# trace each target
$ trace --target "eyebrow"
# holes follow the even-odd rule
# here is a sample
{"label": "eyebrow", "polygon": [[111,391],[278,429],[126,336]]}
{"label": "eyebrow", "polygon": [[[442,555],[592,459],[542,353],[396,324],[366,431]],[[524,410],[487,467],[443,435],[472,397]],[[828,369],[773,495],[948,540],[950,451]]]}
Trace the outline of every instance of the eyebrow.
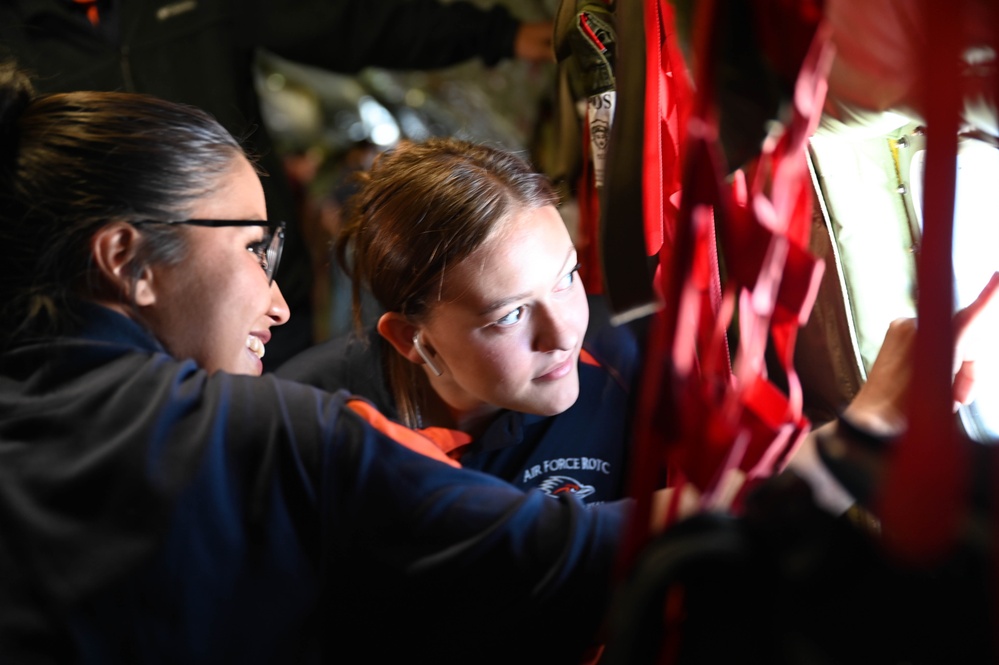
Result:
{"label": "eyebrow", "polygon": [[[484,308],[480,310],[479,315],[483,316],[523,299],[530,295],[530,292],[524,292],[499,299],[488,303]],[[573,256],[577,251],[575,246],[570,246],[569,250],[563,263],[560,268],[558,276],[560,277]]]}

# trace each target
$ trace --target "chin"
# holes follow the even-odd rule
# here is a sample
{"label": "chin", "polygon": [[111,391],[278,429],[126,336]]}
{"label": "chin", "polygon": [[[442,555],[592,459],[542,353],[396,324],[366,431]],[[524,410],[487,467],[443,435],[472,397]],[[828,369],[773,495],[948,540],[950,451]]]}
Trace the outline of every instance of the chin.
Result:
{"label": "chin", "polygon": [[555,416],[569,409],[578,399],[579,392],[578,383],[573,386],[571,390],[566,390],[564,394],[557,395],[541,403],[540,409],[537,405],[534,410],[526,409],[525,411],[544,416]]}
{"label": "chin", "polygon": [[258,363],[251,366],[243,366],[237,369],[229,370],[229,373],[233,374],[255,376],[259,376],[263,374],[262,365]]}

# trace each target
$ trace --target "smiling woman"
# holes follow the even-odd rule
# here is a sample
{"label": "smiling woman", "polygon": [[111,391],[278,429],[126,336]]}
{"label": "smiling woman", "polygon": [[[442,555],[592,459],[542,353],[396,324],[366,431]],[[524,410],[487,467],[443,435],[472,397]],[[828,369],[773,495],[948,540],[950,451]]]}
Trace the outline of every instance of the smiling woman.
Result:
{"label": "smiling woman", "polygon": [[[83,292],[122,309],[132,308],[135,295],[132,279],[142,277],[141,267],[146,264],[180,264],[189,246],[179,229],[163,225],[141,233],[126,224],[129,219],[164,220],[187,217],[205,194],[222,183],[240,159],[246,161],[238,144],[206,115],[194,112],[185,118],[168,104],[125,96],[115,97],[113,110],[106,96],[81,92],[70,97],[42,97],[33,102],[31,113],[20,111],[18,124],[4,126],[2,161],[5,186],[0,192],[2,198],[0,231],[6,249],[4,278],[0,285],[0,302],[5,320],[21,324],[3,327],[0,339],[5,346],[21,336],[39,336],[64,331],[70,323],[67,304]],[[103,278],[93,271],[92,236],[110,220],[120,220],[115,246],[121,250],[113,266],[96,265]],[[13,114],[31,92],[25,79],[14,78],[12,83],[21,86],[22,97],[6,98],[4,111]],[[161,133],[157,142],[135,135],[135,125],[155,120]],[[92,163],[102,163],[104,178],[87,177]],[[90,124],[80,122],[80,117],[94,119]],[[60,150],[50,145],[57,139]]]}
{"label": "smiling woman", "polygon": [[[604,344],[583,344],[588,337],[589,310],[575,248],[556,206],[558,200],[548,180],[518,156],[503,150],[448,137],[407,144],[380,156],[362,180],[337,243],[341,262],[352,273],[358,333],[319,345],[280,367],[276,374],[321,387],[343,385],[373,401],[383,411],[414,427],[443,427],[464,432],[445,450],[465,466],[489,472],[524,488],[540,488],[551,494],[572,491],[591,504],[621,497],[628,436],[629,372],[623,367],[637,345],[627,329],[609,329],[594,337]],[[360,289],[369,289],[384,311],[374,330],[362,330]]]}
{"label": "smiling woman", "polygon": [[[359,399],[260,375],[263,344],[290,313],[272,276],[281,252],[281,223],[268,221],[258,175],[238,144],[208,114],[139,94],[88,92],[38,96],[18,69],[0,63],[0,305],[5,322],[0,337],[0,662],[149,663],[325,663],[362,653],[374,663],[422,659],[435,663],[516,662],[527,652],[540,661],[573,661],[590,644],[604,613],[616,548],[628,513],[626,501],[585,509],[576,501],[525,493],[491,476],[459,468],[424,436],[391,423]],[[565,246],[550,274],[552,294],[532,290],[523,304],[561,300],[573,281]],[[552,363],[524,366],[528,378],[551,374],[572,351],[564,348]]]}
{"label": "smiling woman", "polygon": [[[268,262],[268,252],[278,261],[282,235],[267,221],[263,193],[258,176],[246,158],[238,155],[226,179],[214,191],[212,196],[195,202],[188,211],[193,219],[174,222],[188,240],[188,254],[183,262],[149,266],[145,274],[136,284],[135,308],[142,320],[152,328],[161,342],[176,358],[192,358],[207,370],[260,375],[265,345],[270,338],[270,328],[288,321],[290,313],[278,287],[272,280],[273,271]],[[225,221],[239,218],[247,221]]]}
{"label": "smiling woman", "polygon": [[[43,97],[33,103],[31,113],[21,113],[17,143],[3,153],[17,162],[7,165],[12,188],[3,192],[3,233],[9,265],[0,289],[4,317],[22,324],[4,328],[3,346],[25,337],[43,337],[64,332],[71,326],[80,297],[144,324],[174,357],[193,359],[208,371],[258,374],[271,327],[286,322],[290,313],[277,286],[272,284],[268,253],[276,266],[283,235],[266,220],[264,197],[257,173],[237,142],[210,117],[193,109],[187,113],[159,100],[78,92],[70,96]],[[144,123],[156,125],[162,140],[154,143],[134,129]],[[96,161],[106,170],[101,178],[90,178],[87,169]],[[210,222],[205,220],[229,218],[250,222]]]}

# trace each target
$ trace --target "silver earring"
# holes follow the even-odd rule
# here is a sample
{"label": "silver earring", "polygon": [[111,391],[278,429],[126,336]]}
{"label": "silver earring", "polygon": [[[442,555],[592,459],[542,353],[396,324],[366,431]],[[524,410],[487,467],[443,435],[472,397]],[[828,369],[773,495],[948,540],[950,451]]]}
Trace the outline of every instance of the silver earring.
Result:
{"label": "silver earring", "polygon": [[424,361],[430,370],[437,376],[440,376],[444,373],[436,366],[422,347],[419,340],[419,332],[417,332],[412,339],[415,348],[417,352]]}

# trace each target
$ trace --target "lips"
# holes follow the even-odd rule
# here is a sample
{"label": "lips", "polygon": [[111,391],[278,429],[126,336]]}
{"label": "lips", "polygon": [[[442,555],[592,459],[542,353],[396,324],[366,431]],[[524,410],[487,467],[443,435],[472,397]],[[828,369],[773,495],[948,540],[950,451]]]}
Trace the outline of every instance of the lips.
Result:
{"label": "lips", "polygon": [[566,376],[572,371],[574,364],[574,359],[570,357],[564,361],[550,368],[546,372],[535,379],[537,381],[552,381],[560,379]]}

